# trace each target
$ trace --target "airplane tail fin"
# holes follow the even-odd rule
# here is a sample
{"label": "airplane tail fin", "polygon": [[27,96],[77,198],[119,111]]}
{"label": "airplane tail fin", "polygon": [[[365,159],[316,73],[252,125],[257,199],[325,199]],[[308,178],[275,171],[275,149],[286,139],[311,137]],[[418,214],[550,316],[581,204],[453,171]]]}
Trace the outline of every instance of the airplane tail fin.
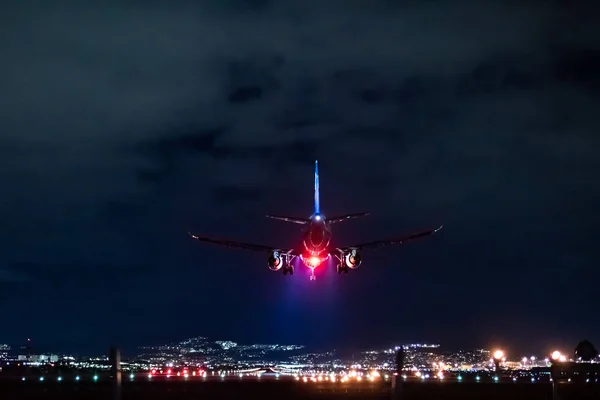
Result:
{"label": "airplane tail fin", "polygon": [[319,161],[315,161],[314,185],[314,215],[319,215],[320,213],[320,202],[319,183],[318,162]]}
{"label": "airplane tail fin", "polygon": [[353,219],[369,215],[371,213],[367,212],[362,212],[364,213],[357,213],[338,216],[336,216],[327,220],[330,224],[337,223],[350,219]]}
{"label": "airplane tail fin", "polygon": [[266,215],[267,218],[284,221],[287,222],[299,224],[306,224],[310,221],[308,219],[296,218],[294,217],[282,216]]}

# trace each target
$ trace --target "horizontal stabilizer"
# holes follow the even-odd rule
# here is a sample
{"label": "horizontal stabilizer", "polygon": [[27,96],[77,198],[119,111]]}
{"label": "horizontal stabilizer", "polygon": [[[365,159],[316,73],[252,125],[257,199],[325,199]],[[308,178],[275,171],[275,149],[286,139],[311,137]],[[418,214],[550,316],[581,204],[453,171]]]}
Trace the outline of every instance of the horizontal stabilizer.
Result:
{"label": "horizontal stabilizer", "polygon": [[296,218],[294,217],[282,216],[266,215],[267,218],[269,218],[297,224],[307,224],[309,221],[309,219],[303,218]]}
{"label": "horizontal stabilizer", "polygon": [[357,213],[338,216],[332,218],[328,218],[327,221],[331,224],[338,223],[344,221],[348,219],[352,219],[361,217],[366,216],[370,214],[369,212],[364,212],[362,213]]}

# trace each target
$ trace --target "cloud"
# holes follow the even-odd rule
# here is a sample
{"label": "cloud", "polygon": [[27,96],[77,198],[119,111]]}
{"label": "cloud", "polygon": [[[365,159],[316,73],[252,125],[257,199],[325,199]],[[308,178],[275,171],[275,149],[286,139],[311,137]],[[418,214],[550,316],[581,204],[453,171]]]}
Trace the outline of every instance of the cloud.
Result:
{"label": "cloud", "polygon": [[26,282],[27,280],[26,278],[19,274],[9,270],[5,269],[0,269],[0,282],[5,283],[17,283]]}
{"label": "cloud", "polygon": [[[5,38],[0,45],[5,61],[0,67],[0,180],[4,192],[0,202],[1,237],[8,259],[76,266],[86,271],[117,261],[136,273],[136,256],[154,266],[175,263],[190,267],[178,234],[200,224],[204,229],[238,227],[239,221],[251,222],[247,214],[270,210],[299,214],[310,209],[313,159],[321,159],[323,200],[332,214],[374,208],[372,224],[384,234],[397,234],[397,228],[444,222],[462,234],[446,235],[438,259],[430,259],[431,265],[463,264],[476,247],[488,251],[475,257],[497,271],[505,264],[588,266],[599,253],[584,235],[599,223],[595,209],[600,193],[596,178],[600,164],[593,150],[597,147],[600,42],[593,33],[599,22],[584,4],[488,2],[463,3],[402,1],[212,1],[165,4],[158,2],[104,2],[98,6],[76,2],[3,4]],[[530,255],[520,257],[516,248],[529,247]],[[555,234],[557,225],[568,234]]]}
{"label": "cloud", "polygon": [[[267,176],[281,182],[290,171],[286,161],[304,163],[321,156],[351,164],[344,173],[330,172],[365,185],[374,174],[360,171],[365,164],[385,168],[402,182],[426,186],[461,185],[459,178],[494,152],[510,164],[508,153],[524,143],[551,158],[566,150],[585,122],[593,121],[593,109],[583,105],[596,95],[584,87],[598,79],[589,64],[598,63],[593,41],[583,51],[575,47],[591,22],[573,25],[576,9],[565,9],[562,4],[513,6],[510,2],[468,6],[412,2],[328,2],[227,2],[188,3],[167,7],[152,2],[136,7],[115,2],[85,7],[75,2],[60,7],[39,3],[36,7],[6,6],[11,34],[1,50],[11,62],[0,66],[4,95],[0,115],[4,131],[5,166],[20,179],[6,201],[11,206],[39,198],[46,199],[38,214],[56,214],[65,196],[70,196],[73,209],[110,208],[123,201],[142,202],[148,186],[171,181],[170,191],[206,180],[202,171],[212,169],[211,184],[236,184],[250,187]],[[265,160],[271,173],[242,174],[230,167],[232,160]],[[428,181],[422,178],[440,165],[451,177],[442,172]],[[545,142],[550,135],[555,145],[536,145],[535,129]],[[555,129],[572,132],[562,139],[552,136]],[[133,159],[127,148],[145,148]],[[547,114],[553,114],[557,120],[548,122]]]}

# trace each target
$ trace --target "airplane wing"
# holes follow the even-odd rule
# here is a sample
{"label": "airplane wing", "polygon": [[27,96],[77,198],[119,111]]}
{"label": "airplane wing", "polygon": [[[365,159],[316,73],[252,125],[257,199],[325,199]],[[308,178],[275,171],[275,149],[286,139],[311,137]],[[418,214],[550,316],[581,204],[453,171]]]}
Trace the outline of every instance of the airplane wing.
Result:
{"label": "airplane wing", "polygon": [[277,250],[284,252],[291,249],[285,249],[285,250],[274,247],[262,245],[246,243],[224,239],[219,239],[208,237],[195,235],[189,232],[188,233],[189,235],[200,242],[210,243],[227,247],[260,252],[267,252]]}
{"label": "airplane wing", "polygon": [[353,245],[339,248],[342,250],[354,249],[377,248],[390,245],[401,244],[417,239],[427,236],[431,235],[439,231],[443,226],[437,228],[432,230],[426,230],[411,234],[401,238],[395,239],[380,240]]}
{"label": "airplane wing", "polygon": [[284,221],[287,222],[299,224],[306,224],[310,221],[307,219],[286,216],[266,215],[267,218]]}
{"label": "airplane wing", "polygon": [[337,223],[350,219],[358,218],[363,216],[367,216],[371,213],[367,212],[362,212],[364,213],[357,213],[338,216],[335,216],[331,218],[327,218],[327,221],[331,224]]}

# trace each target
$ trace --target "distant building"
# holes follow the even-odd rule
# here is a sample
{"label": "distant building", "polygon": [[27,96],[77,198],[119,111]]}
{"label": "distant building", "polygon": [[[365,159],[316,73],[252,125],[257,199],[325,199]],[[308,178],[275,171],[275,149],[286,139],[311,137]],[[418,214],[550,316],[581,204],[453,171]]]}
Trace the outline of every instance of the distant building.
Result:
{"label": "distant building", "polygon": [[43,354],[37,355],[32,355],[34,354],[30,355],[18,355],[18,361],[20,361],[32,364],[38,364],[53,363],[58,361],[59,357],[56,355],[52,354],[48,355]]}
{"label": "distant building", "polygon": [[232,348],[237,347],[237,343],[230,341],[216,341],[216,345],[217,344],[224,350],[228,350]]}
{"label": "distant building", "polygon": [[4,344],[0,344],[0,360],[3,360],[8,358],[8,354],[11,349],[12,348],[8,345]]}

